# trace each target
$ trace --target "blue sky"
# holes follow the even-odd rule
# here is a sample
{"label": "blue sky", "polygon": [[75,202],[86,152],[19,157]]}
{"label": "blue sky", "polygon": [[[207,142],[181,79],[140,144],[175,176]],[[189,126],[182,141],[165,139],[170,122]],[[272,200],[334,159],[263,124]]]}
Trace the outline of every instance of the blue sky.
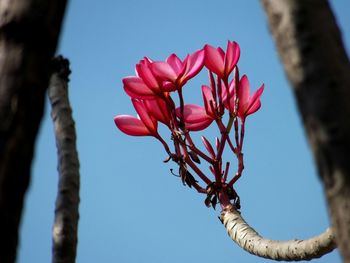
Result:
{"label": "blue sky", "polygon": [[[81,166],[81,195],[78,256],[77,262],[171,263],[176,262],[271,262],[246,253],[231,241],[217,218],[219,212],[205,207],[203,196],[183,186],[179,179],[170,174],[169,169],[176,168],[174,164],[162,162],[166,155],[158,142],[148,137],[130,137],[123,134],[114,127],[113,118],[116,114],[135,114],[128,97],[123,91],[121,79],[125,76],[134,74],[134,66],[144,55],[161,61],[173,52],[182,57],[208,44],[225,47],[228,40],[235,40],[241,45],[240,72],[248,75],[253,90],[265,83],[261,110],[247,120],[245,143],[245,170],[243,176],[236,184],[236,189],[241,198],[243,217],[261,234],[272,239],[308,238],[323,231],[329,224],[324,197],[290,89],[268,30],[264,13],[258,1],[219,0],[214,2],[181,0],[119,1],[107,0],[100,4],[91,0],[74,0],[69,4],[58,52],[70,59],[72,71],[70,86],[70,97],[78,135],[78,148]],[[50,115],[50,109],[47,105],[36,149],[31,186],[27,196],[24,215],[22,223],[18,262],[49,262],[51,257],[51,232],[57,183],[57,166],[55,142]],[[348,52],[350,48],[350,18],[346,13],[350,8],[349,2],[345,0],[332,0],[332,4],[343,33]],[[205,74],[187,85],[188,101],[201,101],[200,85],[207,83]],[[337,251],[316,262],[341,262]]]}

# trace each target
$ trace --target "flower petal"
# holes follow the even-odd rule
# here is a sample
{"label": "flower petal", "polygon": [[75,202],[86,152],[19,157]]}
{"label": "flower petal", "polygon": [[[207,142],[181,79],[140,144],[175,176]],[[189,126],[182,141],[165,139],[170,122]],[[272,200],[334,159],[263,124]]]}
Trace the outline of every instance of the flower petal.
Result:
{"label": "flower petal", "polygon": [[220,48],[215,48],[209,45],[205,45],[204,49],[205,51],[205,65],[208,69],[216,74],[221,77],[223,76],[224,72],[224,53],[222,49]]}
{"label": "flower petal", "polygon": [[238,92],[237,90],[238,101],[238,105],[239,109],[238,110],[242,112],[243,110],[244,112],[247,106],[248,106],[250,94],[250,88],[249,81],[246,75],[243,75],[239,83]]}
{"label": "flower petal", "polygon": [[141,120],[135,117],[127,115],[119,115],[114,118],[114,121],[118,129],[119,129],[123,132],[128,135],[135,136],[148,136],[152,135],[148,129],[146,127]]}
{"label": "flower petal", "polygon": [[236,65],[239,59],[240,55],[240,49],[239,44],[233,41],[233,42],[228,41],[228,43],[225,58],[225,76],[228,77],[228,76],[232,71]]}
{"label": "flower petal", "polygon": [[149,67],[144,64],[139,63],[139,64],[136,65],[136,70],[137,74],[144,82],[154,93],[158,93],[161,92],[159,85],[151,70],[150,71]]}
{"label": "flower petal", "polygon": [[143,99],[147,99],[154,98],[156,95],[144,82],[141,78],[133,76],[129,77],[123,78],[124,89],[127,94],[131,97],[134,98]]}
{"label": "flower petal", "polygon": [[145,100],[144,103],[148,111],[154,118],[168,126],[170,125],[170,114],[167,106],[165,101],[163,99],[157,98],[158,99],[150,100]]}
{"label": "flower petal", "polygon": [[264,83],[253,95],[250,99],[249,101],[249,105],[247,109],[246,110],[246,116],[251,114],[257,111],[261,106],[260,98],[263,92],[264,88]]}
{"label": "flower petal", "polygon": [[182,71],[184,66],[182,61],[180,60],[176,54],[171,54],[167,59],[166,61],[172,68],[176,74],[178,76],[181,72]]}
{"label": "flower petal", "polygon": [[149,66],[149,65],[154,61],[149,58],[145,56],[144,58],[139,61],[139,64],[142,64],[147,66],[148,68]]}
{"label": "flower petal", "polygon": [[202,85],[202,91],[204,103],[205,109],[207,114],[215,118],[215,107],[216,105],[211,88],[205,85]]}
{"label": "flower petal", "polygon": [[168,92],[175,91],[177,90],[177,86],[172,82],[168,81],[163,81],[161,86],[161,90],[164,92]]}
{"label": "flower petal", "polygon": [[175,82],[178,76],[172,67],[166,62],[158,61],[160,62],[155,62],[150,65],[151,69],[154,75],[162,80],[167,80],[173,82]]}
{"label": "flower petal", "polygon": [[[187,123],[196,123],[204,121],[208,119],[213,119],[208,116],[205,109],[205,108],[198,105],[192,104],[187,104],[185,105],[184,106],[184,121]],[[176,110],[176,113],[177,117],[181,118],[181,110],[179,106]]]}
{"label": "flower petal", "polygon": [[185,61],[185,70],[182,76],[182,80],[181,81],[182,85],[186,83],[188,80],[192,78],[200,72],[204,65],[204,61],[205,55],[204,49],[200,49],[202,50],[198,50],[192,54],[188,56],[186,60]]}
{"label": "flower petal", "polygon": [[151,116],[150,115],[145,106],[143,102],[143,101],[136,99],[132,99],[132,101],[133,105],[141,120],[150,132],[154,135],[158,134],[157,133],[157,120]]}
{"label": "flower petal", "polygon": [[200,122],[193,123],[189,123],[185,122],[186,129],[190,131],[199,131],[203,130],[209,126],[213,121],[213,119],[209,118]]}

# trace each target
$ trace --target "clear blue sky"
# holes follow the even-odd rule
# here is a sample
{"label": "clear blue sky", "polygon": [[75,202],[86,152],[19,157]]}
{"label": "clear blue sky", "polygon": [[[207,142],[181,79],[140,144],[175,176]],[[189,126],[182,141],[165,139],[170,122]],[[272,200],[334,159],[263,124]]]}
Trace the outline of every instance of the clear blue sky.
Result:
{"label": "clear blue sky", "polygon": [[[240,72],[248,74],[253,90],[265,82],[261,110],[248,119],[245,143],[245,158],[246,168],[236,187],[241,199],[243,216],[261,234],[272,239],[307,238],[320,233],[329,225],[325,201],[290,89],[277,55],[274,44],[268,31],[265,17],[259,1],[240,1],[228,0],[200,1],[181,0],[119,1],[108,0],[98,3],[92,0],[76,0],[70,2],[61,38],[59,52],[70,59],[72,71],[70,86],[70,97],[78,135],[78,148],[81,165],[81,196],[78,257],[78,263],[113,262],[137,263],[220,262],[272,262],[251,255],[238,248],[228,237],[223,226],[218,219],[219,212],[205,207],[203,196],[182,185],[179,179],[170,174],[169,169],[175,167],[173,163],[164,164],[165,153],[159,143],[148,137],[128,137],[115,128],[112,117],[117,114],[135,114],[129,99],[123,92],[121,80],[123,76],[134,75],[134,64],[145,55],[160,61],[173,52],[182,57],[207,43],[225,47],[228,40],[236,40],[241,46]],[[56,151],[49,106],[46,111],[36,149],[31,186],[27,196],[24,215],[22,223],[18,263],[32,262],[41,263],[51,262],[51,231],[54,213],[54,205],[57,186]],[[345,0],[333,0],[332,4],[343,32],[348,52],[350,49],[350,3]],[[187,98],[201,102],[200,85],[208,81],[204,78],[189,83],[187,89],[192,91]],[[341,261],[337,251],[317,261],[337,263]]]}

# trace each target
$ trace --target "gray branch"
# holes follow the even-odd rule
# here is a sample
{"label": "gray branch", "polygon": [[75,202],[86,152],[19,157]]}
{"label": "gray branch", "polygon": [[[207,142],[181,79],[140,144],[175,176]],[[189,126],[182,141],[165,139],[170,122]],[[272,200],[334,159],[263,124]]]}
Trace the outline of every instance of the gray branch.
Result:
{"label": "gray branch", "polygon": [[76,147],[76,135],[74,121],[72,117],[72,112],[68,98],[68,77],[70,72],[69,67],[69,61],[58,56],[54,61],[54,70],[50,82],[48,93],[52,107],[51,117],[54,123],[58,156],[58,165],[59,177],[58,194],[56,199],[55,220],[53,228],[53,248],[52,263],[74,263],[76,258],[77,236],[77,232],[79,216],[78,208],[79,204],[79,188],[80,184],[79,163]]}
{"label": "gray branch", "polygon": [[229,206],[223,210],[221,215],[221,219],[228,233],[232,240],[245,250],[250,253],[261,257],[279,261],[295,261],[310,260],[315,258],[319,258],[335,249],[336,245],[334,241],[334,236],[332,230],[328,229],[323,233],[315,237],[305,240],[294,239],[283,241],[273,240],[267,239],[258,234],[242,217],[240,213],[232,207]]}
{"label": "gray branch", "polygon": [[350,64],[341,38],[341,34],[328,2],[324,0],[261,0],[267,14],[271,32],[275,40],[278,52],[283,63],[286,74],[292,86],[317,166],[320,177],[323,184],[328,203],[334,234],[344,262],[350,262],[350,158],[349,150],[350,146]]}

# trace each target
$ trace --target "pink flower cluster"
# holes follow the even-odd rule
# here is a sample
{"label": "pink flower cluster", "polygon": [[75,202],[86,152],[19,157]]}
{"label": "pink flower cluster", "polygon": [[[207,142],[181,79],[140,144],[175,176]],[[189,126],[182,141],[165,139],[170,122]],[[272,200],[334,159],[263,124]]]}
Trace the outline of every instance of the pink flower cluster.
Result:
{"label": "pink flower cluster", "polygon": [[[169,156],[166,161],[172,160],[179,165],[179,174],[184,184],[195,188],[198,192],[207,194],[205,202],[207,206],[215,206],[218,201],[223,207],[233,201],[237,208],[239,208],[239,199],[232,186],[241,175],[244,167],[242,150],[246,117],[259,109],[261,105],[260,98],[263,91],[264,85],[251,95],[248,78],[245,74],[240,78],[237,63],[240,56],[240,48],[237,43],[228,41],[226,52],[221,48],[216,48],[209,45],[187,56],[182,61],[176,54],[172,54],[164,61],[154,61],[146,57],[136,65],[136,76],[124,77],[123,82],[125,92],[130,96],[138,117],[127,115],[119,115],[114,118],[116,126],[124,133],[134,136],[153,136],[161,142]],[[209,85],[202,85],[203,106],[192,104],[185,104],[183,93],[183,88],[189,80],[195,77],[205,66],[209,72]],[[192,132],[204,130],[215,121],[221,136],[215,140],[216,147],[212,146],[208,139],[202,136],[202,141],[207,152],[202,151],[195,145],[191,136]],[[226,143],[238,159],[238,168],[232,179],[228,180],[230,161],[223,165],[222,156]],[[170,137],[175,150],[171,151],[169,145],[158,132],[158,125],[159,121],[170,129]],[[202,159],[209,163],[209,167],[214,179],[210,179],[199,167]],[[207,186],[205,188],[201,186],[191,173],[195,172]],[[226,125],[222,122],[224,114],[228,114],[228,121]],[[178,96],[179,105],[176,104],[173,98],[174,93]],[[234,126],[234,134],[231,141],[231,130]]]}

